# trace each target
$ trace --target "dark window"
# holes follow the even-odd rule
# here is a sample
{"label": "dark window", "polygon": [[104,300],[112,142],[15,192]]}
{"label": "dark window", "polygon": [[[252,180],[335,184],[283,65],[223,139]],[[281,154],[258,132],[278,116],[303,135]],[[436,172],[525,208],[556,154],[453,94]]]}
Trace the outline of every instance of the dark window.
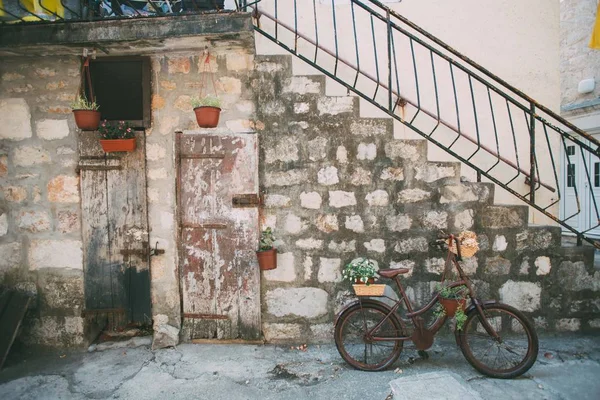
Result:
{"label": "dark window", "polygon": [[575,155],[575,146],[567,146],[567,155],[570,156]]}
{"label": "dark window", "polygon": [[100,107],[101,118],[111,121],[125,120],[137,127],[150,127],[150,76],[148,59],[139,57],[115,57],[93,60],[90,64],[90,69],[94,93],[96,100]]}
{"label": "dark window", "polygon": [[600,187],[600,164],[599,162],[595,162],[597,163],[594,163],[594,187]]}
{"label": "dark window", "polygon": [[567,187],[575,187],[575,166],[574,164],[571,164],[567,165]]}

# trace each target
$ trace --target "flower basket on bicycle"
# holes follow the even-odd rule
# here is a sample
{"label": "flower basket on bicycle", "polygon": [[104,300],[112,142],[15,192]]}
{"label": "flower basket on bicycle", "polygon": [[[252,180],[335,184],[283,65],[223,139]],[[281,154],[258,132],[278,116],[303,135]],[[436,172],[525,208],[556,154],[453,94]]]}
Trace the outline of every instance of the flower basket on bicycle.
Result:
{"label": "flower basket on bicycle", "polygon": [[446,315],[450,318],[454,317],[457,311],[460,309],[463,311],[465,310],[466,302],[464,299],[459,300],[457,299],[440,298],[439,301],[445,311]]}
{"label": "flower basket on bicycle", "polygon": [[355,283],[353,286],[356,296],[363,296],[372,297],[383,296],[386,285],[384,284],[373,284],[376,272],[377,264],[374,260],[360,257],[353,260],[344,267],[343,274],[343,278]]}
{"label": "flower basket on bicycle", "polygon": [[447,244],[448,244],[448,248],[453,254],[458,254],[458,248],[457,250],[456,240],[460,244],[460,255],[463,257],[472,257],[479,249],[477,238],[475,233],[471,231],[464,231],[456,237],[455,240],[448,239]]}
{"label": "flower basket on bicycle", "polygon": [[353,288],[357,296],[378,297],[383,296],[385,290],[386,284],[369,284],[371,285],[363,284],[353,284]]}

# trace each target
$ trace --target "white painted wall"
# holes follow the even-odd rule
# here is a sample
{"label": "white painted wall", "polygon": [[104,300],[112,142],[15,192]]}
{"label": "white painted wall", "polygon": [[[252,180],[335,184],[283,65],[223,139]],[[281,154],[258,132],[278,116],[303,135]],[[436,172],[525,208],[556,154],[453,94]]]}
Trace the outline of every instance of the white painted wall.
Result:
{"label": "white painted wall", "polygon": [[[559,0],[431,0],[425,1],[405,0],[400,3],[387,5],[543,104],[558,112],[560,104],[559,67]],[[518,153],[520,166],[529,171],[529,137],[523,113],[513,118],[520,118],[516,123],[516,147],[510,132],[510,122],[507,115],[495,115],[497,126],[501,139],[499,145],[502,153],[515,160]],[[356,64],[356,54],[352,21],[352,8],[345,4],[336,6],[337,44],[339,55]],[[356,26],[361,69],[376,74],[370,20],[355,7]],[[449,67],[441,59],[435,59],[441,117],[451,122],[457,121]],[[431,73],[430,54],[417,46],[415,50],[419,74],[421,105],[431,111],[436,111],[433,80],[423,78]],[[481,119],[479,126],[481,142],[495,148],[492,120],[486,91],[475,85],[475,102]],[[401,87],[402,96],[417,100],[414,85],[407,84],[413,76],[409,42],[395,39],[399,69],[407,80]],[[316,7],[320,44],[335,51],[331,3],[320,4]],[[310,37],[315,38],[312,1],[297,1],[299,31]],[[380,24],[375,30],[379,61],[379,74],[387,79],[386,44],[385,26]],[[295,25],[292,0],[278,0],[278,18],[291,26]],[[260,36],[256,35],[257,54],[286,54],[280,47]],[[462,113],[470,100],[468,81],[465,77],[455,76]],[[293,71],[296,76],[319,73],[299,59],[294,59]],[[361,99],[361,116],[382,117],[386,115]],[[519,200],[501,190],[496,190],[496,203],[523,204]],[[455,160],[443,151],[430,144],[429,160]],[[395,133],[397,138],[422,138],[397,122]],[[327,95],[347,95],[346,89],[330,80],[327,87]],[[474,121],[463,115],[462,129],[475,138],[476,132]],[[522,176],[512,184],[516,190],[524,194],[528,190]],[[541,168],[542,180],[553,184],[553,174],[550,168]],[[310,57],[314,52],[314,47],[299,40],[299,49]],[[278,31],[279,40],[293,45],[294,37],[282,30]],[[333,69],[334,65],[331,58],[319,52],[319,63]],[[274,14],[274,0],[263,0],[260,7]],[[547,191],[539,194],[549,205],[555,195]],[[475,172],[463,167],[462,175],[475,180]],[[549,223],[546,219],[532,214],[531,221],[535,223]],[[353,76],[341,66],[337,73],[351,80]],[[539,158],[540,165],[550,159],[541,152]],[[424,119],[421,123],[423,129],[435,126]],[[488,158],[478,161],[492,166],[493,160]],[[496,107],[502,107],[502,100],[493,98]],[[269,21],[263,17],[260,23],[269,28]],[[437,131],[436,135],[449,136],[450,132]],[[543,135],[538,137],[539,143],[545,140]],[[557,141],[551,141],[551,147],[557,146]],[[363,89],[370,86],[363,82]],[[407,118],[412,114],[408,109]]]}

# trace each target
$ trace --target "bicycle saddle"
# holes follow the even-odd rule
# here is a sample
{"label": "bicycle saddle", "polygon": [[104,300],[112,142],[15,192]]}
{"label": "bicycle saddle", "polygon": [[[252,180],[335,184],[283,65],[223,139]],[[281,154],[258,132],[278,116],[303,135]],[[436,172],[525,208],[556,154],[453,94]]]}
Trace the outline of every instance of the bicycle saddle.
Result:
{"label": "bicycle saddle", "polygon": [[404,274],[409,272],[410,270],[406,268],[399,268],[395,269],[380,269],[378,272],[379,275],[384,277],[387,278],[392,278],[400,274]]}

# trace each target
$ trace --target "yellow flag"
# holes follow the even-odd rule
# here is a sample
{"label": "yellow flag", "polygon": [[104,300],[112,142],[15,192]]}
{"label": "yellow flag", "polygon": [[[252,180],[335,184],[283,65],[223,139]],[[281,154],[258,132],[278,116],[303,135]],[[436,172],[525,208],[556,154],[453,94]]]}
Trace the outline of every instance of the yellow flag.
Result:
{"label": "yellow flag", "polygon": [[600,3],[598,6],[598,10],[596,16],[596,20],[593,31],[591,41],[590,39],[589,47],[593,49],[597,49],[600,50]]}

